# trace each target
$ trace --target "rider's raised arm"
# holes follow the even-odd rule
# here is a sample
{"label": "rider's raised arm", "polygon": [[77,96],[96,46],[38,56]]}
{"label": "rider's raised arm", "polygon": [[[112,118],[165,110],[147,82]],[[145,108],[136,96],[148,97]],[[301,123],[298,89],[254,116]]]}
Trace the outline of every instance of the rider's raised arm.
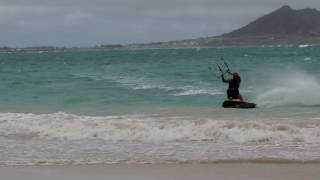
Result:
{"label": "rider's raised arm", "polygon": [[224,78],[224,74],[221,75],[222,82],[227,83],[229,83],[229,80],[227,80]]}

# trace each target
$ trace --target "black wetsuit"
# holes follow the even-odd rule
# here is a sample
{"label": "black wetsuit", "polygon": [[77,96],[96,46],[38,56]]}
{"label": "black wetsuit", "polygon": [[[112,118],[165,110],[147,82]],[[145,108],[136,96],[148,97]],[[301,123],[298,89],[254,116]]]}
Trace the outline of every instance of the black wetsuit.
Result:
{"label": "black wetsuit", "polygon": [[237,99],[239,98],[239,92],[240,80],[235,79],[231,79],[229,82],[229,86],[227,92],[227,94],[228,98]]}

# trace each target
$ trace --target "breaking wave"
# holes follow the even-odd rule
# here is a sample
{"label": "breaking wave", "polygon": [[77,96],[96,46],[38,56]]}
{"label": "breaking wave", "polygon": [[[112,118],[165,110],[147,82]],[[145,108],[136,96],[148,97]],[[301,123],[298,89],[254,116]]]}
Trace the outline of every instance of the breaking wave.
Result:
{"label": "breaking wave", "polygon": [[59,113],[35,115],[37,114],[11,113],[0,113],[0,136],[19,138],[54,139],[71,140],[92,139],[96,139],[108,141],[129,141],[148,142],[207,141],[246,143],[294,143],[298,142],[305,143],[320,143],[320,127],[315,125],[310,127],[301,125],[276,123],[270,124],[251,121],[228,121],[209,119],[194,120],[183,117],[166,117],[155,115],[134,115],[112,116],[81,116],[59,112]]}

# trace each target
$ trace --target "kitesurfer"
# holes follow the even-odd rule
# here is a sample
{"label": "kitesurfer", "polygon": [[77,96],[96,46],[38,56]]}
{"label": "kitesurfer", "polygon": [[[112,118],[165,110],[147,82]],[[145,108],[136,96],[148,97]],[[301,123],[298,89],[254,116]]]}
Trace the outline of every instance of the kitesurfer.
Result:
{"label": "kitesurfer", "polygon": [[241,79],[240,75],[237,72],[231,73],[229,70],[228,73],[229,74],[233,77],[230,79],[225,79],[224,74],[225,73],[221,74],[221,78],[224,83],[228,83],[229,85],[227,92],[227,94],[228,100],[232,101],[234,99],[238,99],[242,102],[243,102],[243,98],[239,92],[240,82],[241,84]]}

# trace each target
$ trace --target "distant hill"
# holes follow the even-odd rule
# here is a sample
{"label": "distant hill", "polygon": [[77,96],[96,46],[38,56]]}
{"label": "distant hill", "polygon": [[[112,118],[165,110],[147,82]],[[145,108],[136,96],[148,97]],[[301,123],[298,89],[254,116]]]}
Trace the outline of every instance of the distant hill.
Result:
{"label": "distant hill", "polygon": [[212,47],[219,46],[242,45],[259,45],[282,44],[320,44],[320,11],[308,8],[299,10],[295,10],[288,6],[284,6],[256,20],[241,28],[225,34],[218,36],[184,40],[165,42],[160,42],[144,44],[132,44],[126,47],[150,48],[177,47]]}
{"label": "distant hill", "polygon": [[262,17],[243,27],[230,33],[224,34],[223,37],[244,37],[257,36],[320,36],[320,11],[313,9],[308,8],[300,10],[294,10],[288,6],[284,6],[271,13]]}

